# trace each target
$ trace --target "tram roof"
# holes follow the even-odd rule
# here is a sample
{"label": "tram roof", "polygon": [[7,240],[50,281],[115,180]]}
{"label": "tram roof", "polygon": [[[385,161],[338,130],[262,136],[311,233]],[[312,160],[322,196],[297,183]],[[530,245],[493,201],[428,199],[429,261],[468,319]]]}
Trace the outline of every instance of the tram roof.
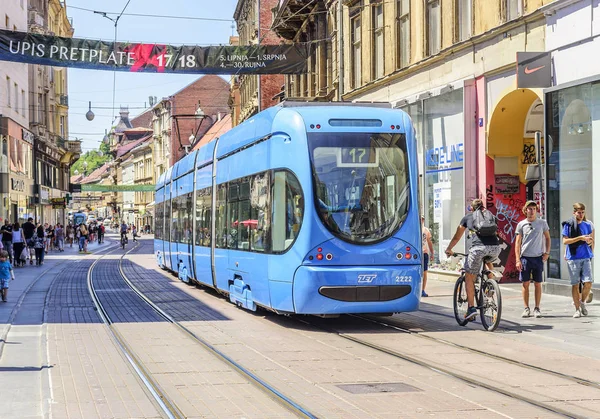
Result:
{"label": "tram roof", "polygon": [[342,109],[345,118],[354,119],[360,119],[371,113],[375,116],[384,116],[386,112],[397,117],[398,109],[392,109],[390,103],[383,102],[298,102],[288,101],[277,105],[260,112],[224,134],[220,137],[218,143],[217,158],[220,158],[235,150],[245,146],[273,132],[273,125],[278,113],[284,110],[294,111],[304,119],[313,119],[318,116],[325,122],[329,119],[327,114],[334,115]]}

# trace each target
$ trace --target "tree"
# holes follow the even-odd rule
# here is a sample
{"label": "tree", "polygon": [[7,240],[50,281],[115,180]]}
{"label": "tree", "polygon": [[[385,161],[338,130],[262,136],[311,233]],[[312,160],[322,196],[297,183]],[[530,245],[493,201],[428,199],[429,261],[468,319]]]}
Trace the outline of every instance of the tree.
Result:
{"label": "tree", "polygon": [[85,173],[84,172],[84,166],[83,161],[87,162],[87,167],[86,174],[88,175],[96,169],[112,159],[112,157],[110,154],[106,154],[100,150],[91,150],[82,155],[71,167],[71,175],[74,175],[76,170],[81,174]]}

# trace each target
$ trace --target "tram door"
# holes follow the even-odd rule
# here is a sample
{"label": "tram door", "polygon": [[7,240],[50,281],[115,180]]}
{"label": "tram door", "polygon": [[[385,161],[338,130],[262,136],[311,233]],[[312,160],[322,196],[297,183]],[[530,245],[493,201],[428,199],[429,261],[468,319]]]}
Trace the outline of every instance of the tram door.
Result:
{"label": "tram door", "polygon": [[171,247],[172,234],[171,230],[172,224],[172,211],[171,188],[171,182],[165,186],[164,194],[165,192],[164,225],[164,233],[163,247],[164,263],[166,268],[172,270],[171,255],[170,247]]}

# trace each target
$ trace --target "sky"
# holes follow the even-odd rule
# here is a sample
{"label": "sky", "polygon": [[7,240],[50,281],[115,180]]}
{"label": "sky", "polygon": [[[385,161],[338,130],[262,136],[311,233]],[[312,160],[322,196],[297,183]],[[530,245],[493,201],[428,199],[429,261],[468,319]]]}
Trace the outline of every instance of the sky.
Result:
{"label": "sky", "polygon": [[[71,19],[74,30],[73,37],[114,41],[114,22],[91,11],[115,12],[107,15],[114,19],[127,6],[117,25],[117,42],[127,42],[162,43],[176,45],[227,45],[233,29],[235,35],[233,16],[238,0],[217,0],[218,8],[211,0],[128,0],[111,0],[68,0],[67,5],[67,15]],[[68,68],[69,121],[69,139],[81,139],[83,153],[98,148],[106,130],[110,130],[113,119],[112,107],[113,97],[113,71],[75,69]],[[116,71],[115,106],[115,117],[119,112],[120,106],[129,106],[130,118],[140,114],[149,106],[149,96],[155,96],[159,100],[176,92],[201,76],[199,75],[133,73]],[[229,19],[227,22],[215,21],[132,16],[127,13],[136,14],[221,19]],[[85,115],[88,110],[90,100],[95,117],[93,121],[87,121]],[[229,82],[230,76],[223,76]]]}

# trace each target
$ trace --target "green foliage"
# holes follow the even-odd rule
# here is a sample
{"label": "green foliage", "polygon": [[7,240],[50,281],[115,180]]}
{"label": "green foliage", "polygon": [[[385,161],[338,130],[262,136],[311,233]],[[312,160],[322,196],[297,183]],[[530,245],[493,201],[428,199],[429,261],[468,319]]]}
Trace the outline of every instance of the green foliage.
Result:
{"label": "green foliage", "polygon": [[110,150],[110,144],[109,146],[108,142],[102,141],[100,145],[99,150],[106,156],[110,155],[111,151]]}
{"label": "green foliage", "polygon": [[71,167],[71,175],[75,175],[76,169],[80,175],[84,173],[84,161],[87,162],[87,167],[86,172],[88,176],[91,173],[96,169],[101,166],[106,162],[112,160],[112,156],[109,154],[101,150],[91,150],[82,155]]}

